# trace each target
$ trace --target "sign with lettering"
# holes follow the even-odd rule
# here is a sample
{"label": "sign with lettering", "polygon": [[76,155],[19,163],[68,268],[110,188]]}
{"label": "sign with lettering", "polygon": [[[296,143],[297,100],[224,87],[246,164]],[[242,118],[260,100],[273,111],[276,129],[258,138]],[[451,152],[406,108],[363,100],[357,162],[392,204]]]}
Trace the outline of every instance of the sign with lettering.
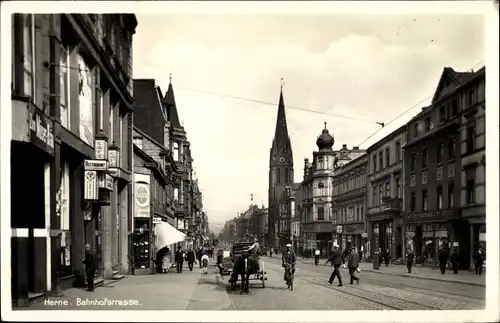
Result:
{"label": "sign with lettering", "polygon": [[158,224],[163,222],[161,218],[157,217],[153,217],[153,224]]}
{"label": "sign with lettering", "polygon": [[97,200],[98,198],[98,183],[97,172],[95,171],[85,171],[84,174],[84,199],[87,200]]}
{"label": "sign with lettering", "polygon": [[149,183],[137,182],[135,184],[135,205],[136,209],[135,216],[138,217],[145,217],[150,218],[150,192]]}
{"label": "sign with lettering", "polygon": [[34,105],[30,105],[29,114],[29,125],[30,141],[35,145],[43,150],[49,154],[53,156],[54,154],[54,139],[53,124],[52,120],[48,117]]}
{"label": "sign with lettering", "polygon": [[85,160],[84,163],[84,168],[85,170],[102,171],[106,171],[108,167],[107,166],[107,161],[105,160]]}
{"label": "sign with lettering", "polygon": [[107,151],[107,144],[105,140],[103,139],[96,139],[95,142],[95,158],[99,160],[106,160]]}
{"label": "sign with lettering", "polygon": [[113,168],[118,167],[117,162],[117,157],[118,153],[117,150],[110,150],[109,149],[108,154],[109,167]]}
{"label": "sign with lettering", "polygon": [[104,173],[99,173],[99,188],[103,188],[110,191],[113,191],[114,184],[114,180],[113,177],[108,174]]}

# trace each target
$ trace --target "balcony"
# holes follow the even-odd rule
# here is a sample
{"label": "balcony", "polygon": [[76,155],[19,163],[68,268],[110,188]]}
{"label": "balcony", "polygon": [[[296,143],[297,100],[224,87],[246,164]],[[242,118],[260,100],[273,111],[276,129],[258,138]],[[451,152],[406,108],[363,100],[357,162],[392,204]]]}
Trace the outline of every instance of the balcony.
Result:
{"label": "balcony", "polygon": [[368,211],[368,215],[373,215],[385,213],[400,213],[402,210],[402,199],[398,198],[384,197],[382,200],[382,205],[369,208]]}

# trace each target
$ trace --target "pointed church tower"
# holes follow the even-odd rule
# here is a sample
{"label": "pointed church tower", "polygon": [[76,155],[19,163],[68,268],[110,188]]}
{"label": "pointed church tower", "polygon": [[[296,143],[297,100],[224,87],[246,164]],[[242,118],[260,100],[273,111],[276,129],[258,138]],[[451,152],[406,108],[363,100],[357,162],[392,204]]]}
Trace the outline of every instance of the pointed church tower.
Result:
{"label": "pointed church tower", "polygon": [[279,202],[286,186],[291,186],[294,180],[293,157],[291,142],[288,132],[283,95],[283,87],[281,86],[275,133],[270,151],[269,170],[269,178],[268,201],[269,205],[268,222],[268,246],[273,248],[277,247],[277,242],[275,238],[276,229],[275,224],[279,214]]}

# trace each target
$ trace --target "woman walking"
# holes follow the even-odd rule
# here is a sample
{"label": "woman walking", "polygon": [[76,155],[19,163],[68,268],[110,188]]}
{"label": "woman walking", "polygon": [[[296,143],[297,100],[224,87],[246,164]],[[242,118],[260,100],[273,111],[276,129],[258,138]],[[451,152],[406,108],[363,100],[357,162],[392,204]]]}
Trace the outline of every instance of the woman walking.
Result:
{"label": "woman walking", "polygon": [[207,254],[207,252],[205,252],[201,259],[202,265],[202,270],[203,274],[208,274],[208,270],[209,258]]}

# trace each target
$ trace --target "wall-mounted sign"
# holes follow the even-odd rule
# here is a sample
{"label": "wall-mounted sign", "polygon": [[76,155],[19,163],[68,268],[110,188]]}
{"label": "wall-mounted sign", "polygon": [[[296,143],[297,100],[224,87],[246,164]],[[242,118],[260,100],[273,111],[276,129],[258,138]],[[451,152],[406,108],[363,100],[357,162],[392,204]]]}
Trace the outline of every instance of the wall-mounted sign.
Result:
{"label": "wall-mounted sign", "polygon": [[177,219],[177,229],[179,230],[183,230],[185,229],[184,224],[184,220],[182,219]]}
{"label": "wall-mounted sign", "polygon": [[77,59],[79,80],[78,95],[80,116],[79,125],[79,130],[80,138],[90,146],[94,148],[94,129],[92,107],[93,109],[92,98],[92,74],[89,67],[81,56],[78,54]]}
{"label": "wall-mounted sign", "polygon": [[85,170],[100,171],[106,171],[108,167],[107,162],[106,160],[85,160],[84,163],[84,168]]}
{"label": "wall-mounted sign", "polygon": [[107,143],[105,139],[96,139],[95,142],[95,158],[99,160],[106,160],[107,158]]}
{"label": "wall-mounted sign", "polygon": [[120,172],[118,168],[108,168],[108,173],[113,177],[120,177]]}
{"label": "wall-mounted sign", "polygon": [[116,150],[110,150],[109,149],[108,154],[109,167],[114,168],[114,167],[118,167],[117,163],[118,157],[118,151]]}
{"label": "wall-mounted sign", "polygon": [[104,173],[100,173],[99,176],[99,188],[103,188],[109,190],[109,191],[113,191],[114,184],[114,180],[113,177],[108,174]]}
{"label": "wall-mounted sign", "polygon": [[97,200],[98,198],[98,185],[97,172],[95,171],[84,171],[84,199],[87,200]]}
{"label": "wall-mounted sign", "polygon": [[30,105],[29,114],[29,121],[30,141],[35,145],[45,151],[50,155],[54,155],[54,144],[53,123],[51,119],[49,118],[41,111],[33,105]]}
{"label": "wall-mounted sign", "polygon": [[150,218],[150,192],[149,183],[137,182],[135,184],[135,204],[136,208],[135,217],[145,217]]}
{"label": "wall-mounted sign", "polygon": [[157,217],[153,217],[153,224],[163,223],[161,222],[163,222],[161,218]]}
{"label": "wall-mounted sign", "polygon": [[337,234],[341,234],[343,231],[342,230],[342,226],[341,225],[337,225],[336,228],[336,232]]}

